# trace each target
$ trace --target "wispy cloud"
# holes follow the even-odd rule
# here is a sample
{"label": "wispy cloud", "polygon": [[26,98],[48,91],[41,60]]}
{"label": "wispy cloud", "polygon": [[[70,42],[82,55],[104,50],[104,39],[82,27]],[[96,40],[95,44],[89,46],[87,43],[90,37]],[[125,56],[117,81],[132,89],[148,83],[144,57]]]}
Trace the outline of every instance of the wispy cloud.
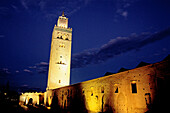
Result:
{"label": "wispy cloud", "polygon": [[47,66],[48,66],[48,63],[46,62],[41,62],[35,65],[42,67]]}
{"label": "wispy cloud", "polygon": [[47,74],[48,70],[48,68],[49,64],[46,62],[41,62],[37,64],[36,63],[36,68],[37,66],[36,70],[38,73],[42,73]]}
{"label": "wispy cloud", "polygon": [[128,16],[128,12],[127,11],[123,11],[125,12],[122,12],[122,16],[126,18]]}
{"label": "wispy cloud", "polygon": [[24,69],[23,71],[28,73],[32,73],[32,71],[27,69]]}
{"label": "wispy cloud", "polygon": [[15,73],[19,73],[21,71],[17,70],[16,69]]}
{"label": "wispy cloud", "polygon": [[48,65],[48,63],[43,61],[44,62],[37,63],[33,66],[29,66],[28,68],[30,69],[24,69],[25,72],[33,73],[34,72],[42,73],[47,74],[48,70],[49,63]]}
{"label": "wispy cloud", "polygon": [[126,18],[128,15],[128,11],[124,9],[117,9],[116,14],[117,14]]}
{"label": "wispy cloud", "polygon": [[41,67],[37,68],[37,72],[40,73],[47,74],[48,70],[48,66],[44,66],[46,67]]}
{"label": "wispy cloud", "polygon": [[115,19],[113,20],[118,21],[118,19],[117,18],[121,16],[125,18],[125,20],[128,16],[129,12],[128,13],[128,8],[132,6],[135,2],[139,1],[141,0],[116,0],[114,1],[116,10],[115,15]]}
{"label": "wispy cloud", "polygon": [[167,37],[170,36],[170,28],[164,30],[153,34],[149,33],[141,33],[141,35],[133,34],[128,37],[119,37],[112,39],[107,43],[103,45],[99,48],[86,50],[80,53],[74,54],[73,53],[72,60],[72,68],[80,68],[86,66],[90,64],[98,64],[102,62],[106,61],[109,59],[113,58],[117,55],[119,55],[126,52],[133,50],[136,50],[144,46],[149,44]]}
{"label": "wispy cloud", "polygon": [[28,68],[32,69],[36,69],[38,67],[36,66],[29,66]]}

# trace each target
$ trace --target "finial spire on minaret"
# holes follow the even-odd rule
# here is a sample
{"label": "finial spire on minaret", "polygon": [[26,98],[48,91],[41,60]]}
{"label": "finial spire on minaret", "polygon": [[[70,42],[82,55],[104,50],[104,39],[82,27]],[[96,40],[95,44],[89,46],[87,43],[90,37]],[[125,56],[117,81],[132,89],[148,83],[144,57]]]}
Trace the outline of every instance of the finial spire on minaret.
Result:
{"label": "finial spire on minaret", "polygon": [[62,15],[62,17],[65,17],[64,12],[63,10]]}

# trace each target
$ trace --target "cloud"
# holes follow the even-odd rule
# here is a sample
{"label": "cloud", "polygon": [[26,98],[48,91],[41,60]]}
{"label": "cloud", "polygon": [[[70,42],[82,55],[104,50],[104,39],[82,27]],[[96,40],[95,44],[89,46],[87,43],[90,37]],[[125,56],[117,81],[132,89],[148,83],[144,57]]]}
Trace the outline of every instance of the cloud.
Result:
{"label": "cloud", "polygon": [[21,72],[17,70],[14,72],[18,73]]}
{"label": "cloud", "polygon": [[149,33],[142,33],[139,35],[133,33],[133,34],[127,37],[119,37],[112,39],[107,43],[103,45],[99,48],[86,50],[82,52],[78,53],[72,55],[72,63],[71,67],[74,68],[80,68],[86,66],[90,64],[98,64],[102,62],[106,61],[109,59],[113,58],[117,55],[119,55],[126,52],[133,50],[136,50],[144,46],[149,44],[167,37],[168,36],[170,36],[170,28],[164,30],[153,34]]}
{"label": "cloud", "polygon": [[40,73],[47,74],[48,70],[48,66],[44,66],[46,67],[41,67],[37,68],[37,72]]}
{"label": "cloud", "polygon": [[36,64],[32,66],[28,66],[28,69],[24,69],[23,71],[31,74],[35,72],[46,74],[47,74],[49,65],[47,62],[41,61],[43,62],[37,63]]}
{"label": "cloud", "polygon": [[39,66],[43,66],[41,67],[48,66],[48,63],[46,62],[41,62],[35,65]]}
{"label": "cloud", "polygon": [[27,69],[22,70],[25,72],[31,73],[33,72]]}
{"label": "cloud", "polygon": [[48,70],[48,68],[49,64],[46,62],[41,62],[35,65],[37,66],[36,70],[38,73],[42,73],[47,74]]}
{"label": "cloud", "polygon": [[128,8],[132,6],[135,2],[136,2],[141,0],[116,0],[114,1],[115,5],[114,7],[116,8],[115,16],[114,20],[117,21],[118,21],[118,17],[124,17],[126,19],[128,17],[129,11],[128,13]]}
{"label": "cloud", "polygon": [[33,66],[29,66],[30,69],[35,69],[37,71],[35,72],[47,74],[48,70],[48,68],[49,64],[47,62],[41,61],[43,62],[38,63]]}
{"label": "cloud", "polygon": [[32,69],[36,69],[38,67],[36,66],[29,66],[28,68]]}
{"label": "cloud", "polygon": [[116,13],[119,15],[120,15],[126,18],[128,15],[128,11],[124,9],[117,9]]}
{"label": "cloud", "polygon": [[123,11],[125,12],[122,12],[122,16],[126,18],[128,16],[128,12],[127,11]]}

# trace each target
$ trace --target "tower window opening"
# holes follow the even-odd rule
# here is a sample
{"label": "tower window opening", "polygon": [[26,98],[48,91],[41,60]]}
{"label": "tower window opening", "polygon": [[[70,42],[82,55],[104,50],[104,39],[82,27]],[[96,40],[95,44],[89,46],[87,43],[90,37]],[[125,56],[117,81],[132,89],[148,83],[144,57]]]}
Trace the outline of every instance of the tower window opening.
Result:
{"label": "tower window opening", "polygon": [[115,87],[115,93],[118,93],[118,87],[119,86]]}
{"label": "tower window opening", "polygon": [[137,90],[136,83],[131,83],[132,93],[137,93]]}
{"label": "tower window opening", "polygon": [[61,37],[60,35],[60,39],[63,39],[62,35]]}
{"label": "tower window opening", "polygon": [[56,63],[56,64],[60,64],[67,65],[61,61]]}
{"label": "tower window opening", "polygon": [[60,44],[59,47],[65,48],[65,45],[64,44]]}

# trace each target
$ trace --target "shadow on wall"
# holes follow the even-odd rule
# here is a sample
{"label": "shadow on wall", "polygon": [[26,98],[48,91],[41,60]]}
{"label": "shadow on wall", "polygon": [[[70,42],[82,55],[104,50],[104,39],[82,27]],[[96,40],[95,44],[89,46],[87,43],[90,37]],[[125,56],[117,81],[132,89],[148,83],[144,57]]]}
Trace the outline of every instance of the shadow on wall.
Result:
{"label": "shadow on wall", "polygon": [[78,84],[75,88],[75,92],[76,96],[75,94],[73,99],[72,97],[72,100],[70,102],[70,109],[71,107],[70,111],[73,113],[78,112],[86,113],[87,112],[86,105],[85,96],[82,89],[81,85],[78,86]]}
{"label": "shadow on wall", "polygon": [[159,112],[161,113],[170,111],[169,110],[169,106],[168,102],[170,101],[169,92],[168,94],[169,89],[168,91],[170,84],[170,76],[165,76],[167,75],[163,76],[166,78],[157,78],[157,90],[156,99],[154,101],[153,105],[149,106],[148,105],[149,111],[145,113],[155,113]]}
{"label": "shadow on wall", "polygon": [[[115,111],[111,108],[113,107],[109,105],[109,101],[110,101],[104,93],[102,93],[102,96],[97,96],[94,92],[92,96],[90,93],[85,93],[85,91],[82,87],[80,83],[80,85],[76,85],[69,87],[67,87],[62,89],[58,89],[57,88],[55,93],[55,91],[53,92],[54,94],[52,101],[51,107],[51,111],[54,112],[63,113],[91,113],[92,111],[89,111],[89,109],[94,107],[94,109],[95,111],[97,106],[92,106],[94,105],[90,102],[92,101],[88,102],[87,97],[88,96],[90,97],[88,98],[97,98],[98,106],[100,108],[101,108],[100,111],[101,113],[105,112],[106,113],[112,113]],[[61,90],[59,91],[57,91],[57,90]],[[60,93],[63,92],[62,94]],[[91,95],[87,95],[88,94],[89,94]],[[62,97],[59,97],[60,96]]]}
{"label": "shadow on wall", "polygon": [[[85,97],[82,90],[81,85],[76,85],[78,86],[74,86],[74,89],[70,87],[64,89],[64,92],[67,92],[67,94],[64,93],[64,95],[62,93],[62,102],[62,106],[60,106],[59,101],[59,94],[54,93],[53,100],[52,98],[51,111],[53,112],[57,111],[59,113],[69,113],[67,112],[72,113],[87,113],[87,111],[85,103]],[[65,99],[63,96],[67,96]]]}

